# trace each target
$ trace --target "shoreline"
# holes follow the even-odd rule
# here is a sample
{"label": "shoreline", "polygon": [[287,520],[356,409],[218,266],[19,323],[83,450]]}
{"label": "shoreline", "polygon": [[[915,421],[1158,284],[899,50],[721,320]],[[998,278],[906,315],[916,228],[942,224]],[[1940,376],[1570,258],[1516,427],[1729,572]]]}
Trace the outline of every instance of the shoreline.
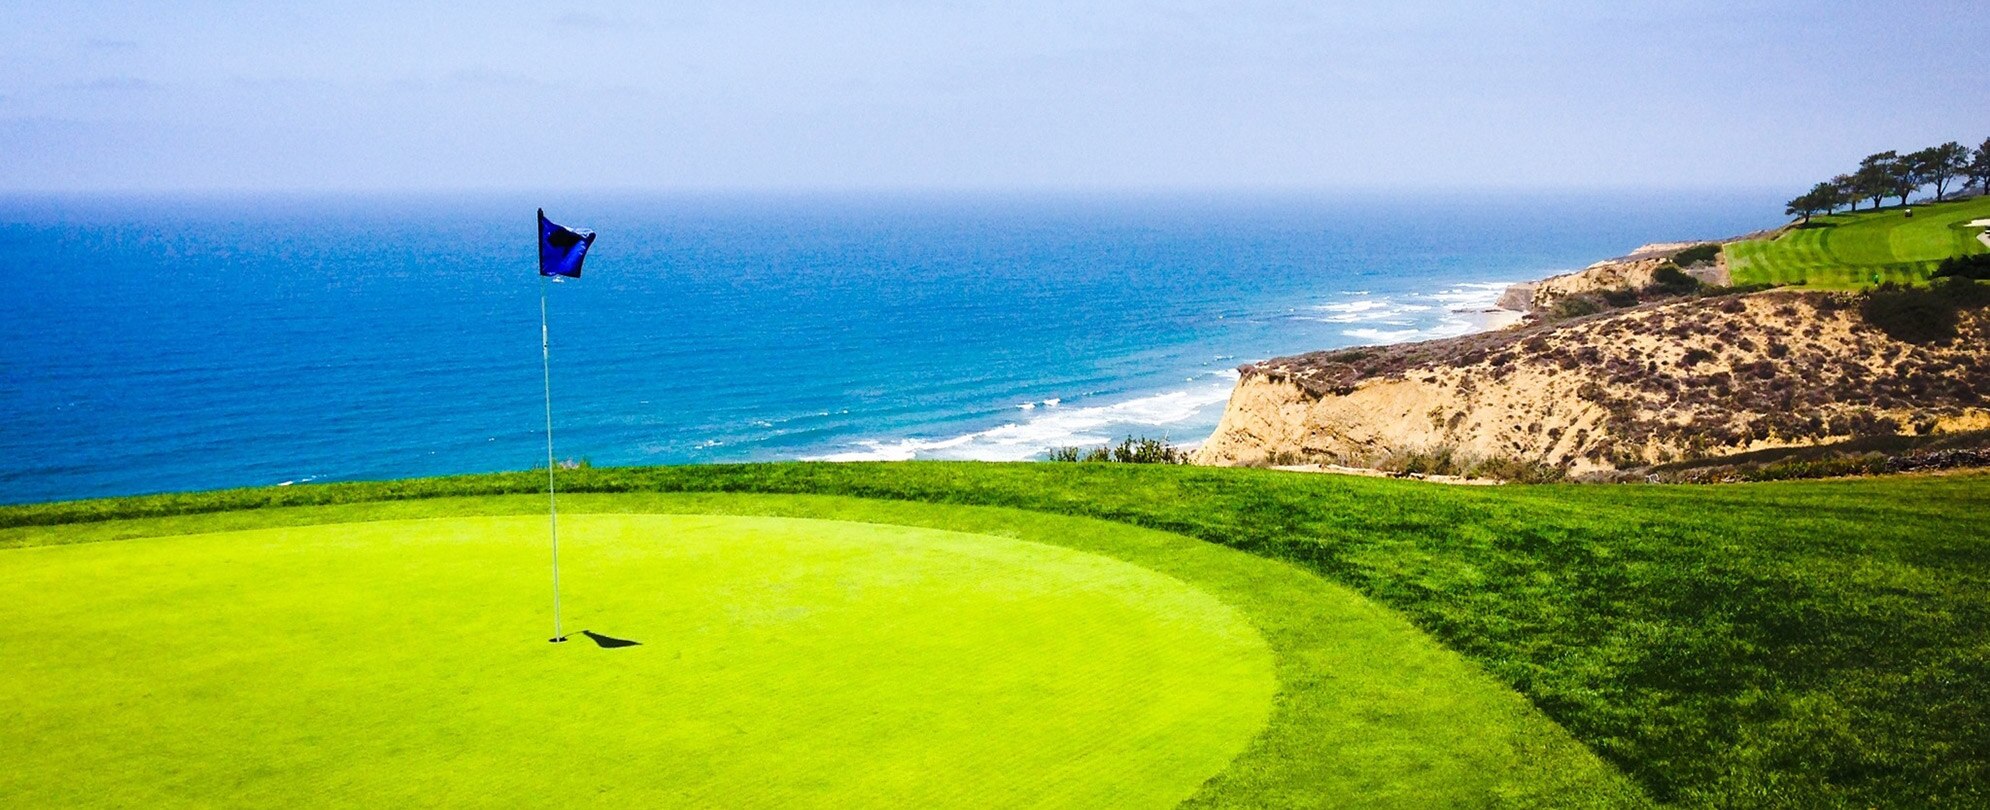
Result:
{"label": "shoreline", "polygon": [[[1061,446],[1088,448],[1115,442],[1127,436],[1156,438],[1191,452],[1213,436],[1240,376],[1234,368],[1197,368],[1179,383],[1150,390],[1130,391],[1106,400],[1075,394],[1014,403],[1010,418],[941,434],[869,436],[792,458],[812,462],[942,460],[1034,462]],[[1499,306],[1497,298],[1513,285],[1505,281],[1475,281],[1446,278],[1401,291],[1376,293],[1366,290],[1345,290],[1326,302],[1283,308],[1289,318],[1335,329],[1345,346],[1388,345],[1463,336],[1507,328],[1525,321],[1527,313]],[[1236,356],[1219,356],[1234,363]]]}

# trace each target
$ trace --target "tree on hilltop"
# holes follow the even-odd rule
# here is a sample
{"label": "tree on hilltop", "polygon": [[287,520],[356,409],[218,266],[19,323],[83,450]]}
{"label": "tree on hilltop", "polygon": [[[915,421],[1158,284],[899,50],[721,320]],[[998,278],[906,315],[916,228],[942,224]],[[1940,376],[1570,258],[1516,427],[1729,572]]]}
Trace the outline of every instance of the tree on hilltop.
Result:
{"label": "tree on hilltop", "polygon": [[1885,187],[1888,195],[1898,197],[1901,207],[1906,205],[1911,194],[1925,183],[1920,166],[1915,155],[1911,154],[1906,156],[1898,156],[1884,166]]}
{"label": "tree on hilltop", "polygon": [[1786,203],[1785,215],[1794,217],[1801,216],[1803,225],[1808,225],[1811,216],[1815,210],[1814,206],[1809,203],[1814,195],[1809,193],[1799,196]]}
{"label": "tree on hilltop", "polygon": [[1860,197],[1858,180],[1852,174],[1841,174],[1834,177],[1830,182],[1834,186],[1835,196],[1841,204],[1848,204],[1853,212],[1857,212],[1857,205]]}
{"label": "tree on hilltop", "polygon": [[1973,160],[1965,171],[1968,176],[1977,184],[1983,193],[1990,194],[1990,138],[1986,138],[1982,145],[1976,151]]}
{"label": "tree on hilltop", "polygon": [[1894,171],[1893,166],[1899,162],[1897,153],[1892,150],[1871,155],[1863,159],[1853,177],[1857,195],[1871,200],[1876,210],[1891,191]]}
{"label": "tree on hilltop", "polygon": [[1834,180],[1817,183],[1809,193],[1816,196],[1814,202],[1819,206],[1822,212],[1827,214],[1834,213],[1836,208],[1847,204],[1852,199],[1842,187]]}
{"label": "tree on hilltop", "polygon": [[1785,213],[1792,216],[1801,216],[1803,225],[1807,226],[1812,215],[1821,211],[1828,212],[1838,201],[1839,191],[1830,181],[1817,184],[1808,192],[1788,202]]}
{"label": "tree on hilltop", "polygon": [[1957,142],[1953,141],[1919,151],[1910,156],[1922,183],[1931,183],[1935,186],[1937,202],[1944,197],[1947,184],[1952,180],[1965,175],[1971,161],[1971,151]]}

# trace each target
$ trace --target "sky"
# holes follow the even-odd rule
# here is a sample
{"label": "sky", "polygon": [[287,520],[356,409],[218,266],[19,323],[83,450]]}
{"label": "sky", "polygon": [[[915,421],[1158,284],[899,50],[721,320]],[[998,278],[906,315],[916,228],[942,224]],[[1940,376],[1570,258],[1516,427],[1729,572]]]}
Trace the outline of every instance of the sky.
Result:
{"label": "sky", "polygon": [[1491,189],[1806,188],[1875,151],[1990,139],[1990,88],[1982,2],[1335,2],[858,2],[854,0],[423,4],[388,2],[0,2],[0,191],[793,190],[1155,190],[1244,189],[1470,191]]}

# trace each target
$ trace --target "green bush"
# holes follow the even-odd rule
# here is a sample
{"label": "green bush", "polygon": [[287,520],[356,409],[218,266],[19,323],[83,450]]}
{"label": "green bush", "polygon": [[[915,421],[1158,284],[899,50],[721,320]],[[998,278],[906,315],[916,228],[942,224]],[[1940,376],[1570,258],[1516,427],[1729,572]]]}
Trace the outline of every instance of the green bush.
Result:
{"label": "green bush", "polygon": [[1376,465],[1376,469],[1407,475],[1460,475],[1463,471],[1453,448],[1446,446],[1432,449],[1400,450],[1391,453]]}
{"label": "green bush", "polygon": [[1640,292],[1636,290],[1624,289],[1608,290],[1601,292],[1604,301],[1612,307],[1619,308],[1633,306],[1639,303],[1642,299]]}
{"label": "green bush", "polygon": [[1932,274],[1932,278],[1956,278],[1976,280],[1990,280],[1990,253],[1952,257],[1942,260]]}
{"label": "green bush", "polygon": [[1738,478],[1744,481],[1775,481],[1880,474],[1886,472],[1888,459],[1884,454],[1871,453],[1853,457],[1791,460],[1754,467],[1741,467]]}
{"label": "green bush", "polygon": [[1567,469],[1539,461],[1500,456],[1482,457],[1461,452],[1447,444],[1432,448],[1393,451],[1375,465],[1376,469],[1401,475],[1440,475],[1523,483],[1552,483],[1567,480]]}
{"label": "green bush", "polygon": [[1713,262],[1720,254],[1723,246],[1717,243],[1704,243],[1684,250],[1674,255],[1673,260],[1679,267],[1689,267],[1705,263]]}
{"label": "green bush", "polygon": [[1877,286],[1865,293],[1860,300],[1860,313],[1866,321],[1897,340],[1922,344],[1948,341],[1955,337],[1961,310],[1990,306],[1990,288],[1963,278],[1945,278],[1927,287],[1912,287],[1889,282]]}
{"label": "green bush", "polygon": [[1653,281],[1645,287],[1645,292],[1649,295],[1666,297],[1688,295],[1698,291],[1702,285],[1699,280],[1687,274],[1676,264],[1668,264],[1660,267],[1655,271]]}
{"label": "green bush", "polygon": [[1601,296],[1594,294],[1575,294],[1556,301],[1549,313],[1556,319],[1577,318],[1601,312],[1611,308],[1608,302]]}
{"label": "green bush", "polygon": [[1567,480],[1567,469],[1535,460],[1527,460],[1508,457],[1492,457],[1476,460],[1466,467],[1463,474],[1467,478],[1496,480],[1523,483],[1555,483]]}
{"label": "green bush", "polygon": [[1190,459],[1190,452],[1162,440],[1143,437],[1137,438],[1129,436],[1116,445],[1110,444],[1087,449],[1073,446],[1054,448],[1047,452],[1048,461],[1069,463],[1094,462],[1144,464],[1188,464]]}

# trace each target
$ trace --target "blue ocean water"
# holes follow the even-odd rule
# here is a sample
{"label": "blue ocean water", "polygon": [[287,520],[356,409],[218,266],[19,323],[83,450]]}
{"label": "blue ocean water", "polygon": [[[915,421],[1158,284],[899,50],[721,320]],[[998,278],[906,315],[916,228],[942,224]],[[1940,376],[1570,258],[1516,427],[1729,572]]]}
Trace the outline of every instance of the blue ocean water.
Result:
{"label": "blue ocean water", "polygon": [[1462,333],[1504,284],[1586,265],[1650,241],[1723,236],[1764,226],[1777,210],[1763,194],[1406,197],[1402,196],[855,196],[132,196],[0,198],[0,268],[10,282],[0,339],[0,500],[15,502],[293,482],[353,480],[527,468],[544,463],[534,211],[600,232],[583,279],[549,288],[558,455],[603,465],[787,459],[1031,458],[1054,446],[1094,443],[1133,433],[1195,443],[1213,428],[1240,362],[1312,349]]}

